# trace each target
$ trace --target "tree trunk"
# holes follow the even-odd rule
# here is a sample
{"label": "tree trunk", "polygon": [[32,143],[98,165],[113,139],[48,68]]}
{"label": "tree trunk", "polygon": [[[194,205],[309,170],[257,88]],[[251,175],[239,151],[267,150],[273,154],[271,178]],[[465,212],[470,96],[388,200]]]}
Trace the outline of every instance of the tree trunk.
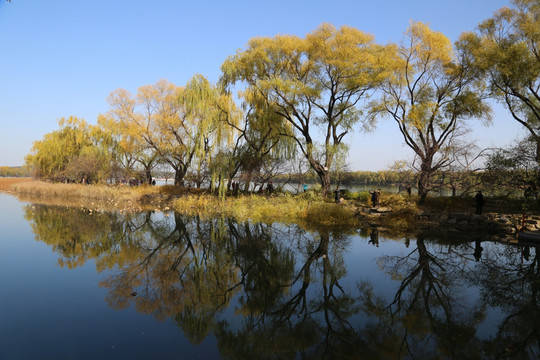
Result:
{"label": "tree trunk", "polygon": [[151,171],[149,168],[146,168],[145,171],[146,178],[146,182],[148,185],[152,185],[152,179],[153,181]]}
{"label": "tree trunk", "polygon": [[322,169],[321,171],[316,173],[319,175],[322,187],[322,194],[323,198],[327,198],[329,191],[330,193],[330,172],[327,170]]}
{"label": "tree trunk", "polygon": [[200,165],[197,170],[196,187],[198,189],[200,189],[202,183],[201,174]]}
{"label": "tree trunk", "polygon": [[429,184],[432,170],[431,167],[431,159],[426,159],[422,161],[419,177],[418,184],[418,193],[420,197],[419,203],[422,204],[424,203],[426,198],[429,191]]}
{"label": "tree trunk", "polygon": [[250,182],[251,182],[252,173],[250,170],[248,173],[247,171],[246,178],[245,176],[246,181],[244,189],[244,192],[248,193],[249,191]]}
{"label": "tree trunk", "polygon": [[320,163],[317,162],[312,159],[308,159],[311,167],[317,174],[319,177],[321,183],[322,189],[322,194],[323,198],[327,198],[330,188],[330,172],[327,167],[323,167]]}
{"label": "tree trunk", "polygon": [[175,169],[175,173],[174,184],[175,187],[179,187],[183,186],[183,179],[185,174],[183,170],[181,169]]}
{"label": "tree trunk", "polygon": [[[537,147],[536,152],[536,161],[539,167],[540,167],[540,137],[535,137]],[[539,188],[540,188],[540,170],[537,174],[536,183],[536,187]]]}

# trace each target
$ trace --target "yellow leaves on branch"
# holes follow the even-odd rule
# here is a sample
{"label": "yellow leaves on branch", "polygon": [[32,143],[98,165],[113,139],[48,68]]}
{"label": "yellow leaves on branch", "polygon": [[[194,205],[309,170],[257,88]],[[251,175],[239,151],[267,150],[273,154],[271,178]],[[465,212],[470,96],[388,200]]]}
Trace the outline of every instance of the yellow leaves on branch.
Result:
{"label": "yellow leaves on branch", "polygon": [[436,118],[440,106],[435,102],[424,102],[422,103],[418,103],[411,106],[407,117],[406,122],[420,132],[424,132],[426,126],[430,123],[430,119]]}
{"label": "yellow leaves on branch", "polygon": [[416,69],[419,70],[431,63],[438,63],[443,64],[452,61],[453,57],[452,43],[450,41],[444,34],[431,30],[428,25],[421,22],[412,22],[406,32],[407,37],[410,42],[406,47],[408,54],[412,58],[417,59],[417,64]]}
{"label": "yellow leaves on branch", "polygon": [[272,90],[290,94],[314,96],[324,88],[319,82],[324,82],[323,78],[329,76],[340,79],[350,87],[358,87],[369,86],[375,82],[382,80],[382,76],[378,78],[376,74],[383,74],[389,76],[388,60],[383,57],[392,57],[389,48],[396,49],[392,46],[382,46],[374,44],[374,37],[355,28],[344,26],[338,29],[329,24],[323,24],[303,39],[293,35],[280,35],[273,37],[258,37],[250,40],[246,49],[227,59],[222,66],[222,83],[227,86],[241,80],[268,92]]}
{"label": "yellow leaves on branch", "polygon": [[355,28],[344,26],[338,29],[329,24],[322,24],[319,28],[307,35],[306,39],[309,61],[315,64],[325,64],[331,66],[335,72],[344,77],[354,77],[362,83],[367,83],[366,70],[373,68],[377,61],[373,51],[375,47],[374,42],[374,37]]}

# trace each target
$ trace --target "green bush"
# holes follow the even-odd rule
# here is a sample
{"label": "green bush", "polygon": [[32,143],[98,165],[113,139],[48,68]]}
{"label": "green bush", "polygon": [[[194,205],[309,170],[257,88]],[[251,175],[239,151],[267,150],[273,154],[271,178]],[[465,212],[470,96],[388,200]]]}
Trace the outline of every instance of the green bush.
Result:
{"label": "green bush", "polygon": [[301,193],[297,196],[301,199],[307,200],[310,201],[320,200],[321,196],[319,195],[321,194],[314,190],[309,190],[309,191]]}
{"label": "green bush", "polygon": [[370,196],[369,192],[365,191],[357,192],[351,192],[347,190],[344,190],[343,195],[342,195],[344,199],[349,200],[354,200],[362,202],[368,202],[370,198]]}

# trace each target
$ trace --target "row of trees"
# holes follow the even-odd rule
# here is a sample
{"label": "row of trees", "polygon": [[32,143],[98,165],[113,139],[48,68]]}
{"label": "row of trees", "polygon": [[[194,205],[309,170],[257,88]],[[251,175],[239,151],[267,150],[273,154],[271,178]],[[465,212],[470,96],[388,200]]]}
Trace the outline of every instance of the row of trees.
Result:
{"label": "row of trees", "polygon": [[[110,110],[100,116],[96,126],[89,126],[79,119],[61,120],[62,129],[47,135],[35,145],[27,159],[40,176],[55,177],[69,169],[70,164],[93,158],[102,167],[94,179],[117,178],[138,169],[144,170],[150,180],[152,169],[160,163],[174,169],[175,184],[182,185],[186,176],[192,176],[200,186],[206,173],[211,187],[225,188],[241,173],[249,186],[252,174],[278,167],[284,161],[301,157],[321,182],[323,196],[329,192],[332,171],[339,169],[347,149],[346,141],[354,129],[369,129],[380,117],[389,117],[394,120],[408,146],[413,150],[418,171],[417,186],[422,202],[431,189],[432,176],[443,168],[451,168],[463,147],[460,140],[467,131],[469,120],[477,118],[489,124],[492,114],[487,98],[494,98],[504,102],[514,118],[528,129],[540,150],[540,106],[539,87],[540,57],[538,53],[540,6],[536,0],[513,0],[514,8],[503,8],[479,26],[477,33],[464,33],[454,46],[442,33],[433,31],[423,23],[411,22],[402,44],[378,45],[370,34],[345,26],[338,29],[325,23],[304,38],[286,35],[251,39],[246,48],[223,62],[221,79],[215,86],[198,74],[182,88],[164,80],[139,88],[135,96],[120,88],[109,96]],[[93,140],[93,150],[86,147],[87,136],[65,139],[74,130],[86,131]],[[66,142],[80,141],[74,152],[66,154]]]}
{"label": "row of trees", "polygon": [[29,175],[27,169],[23,167],[17,166],[19,167],[0,166],[0,177],[20,177],[27,176]]}

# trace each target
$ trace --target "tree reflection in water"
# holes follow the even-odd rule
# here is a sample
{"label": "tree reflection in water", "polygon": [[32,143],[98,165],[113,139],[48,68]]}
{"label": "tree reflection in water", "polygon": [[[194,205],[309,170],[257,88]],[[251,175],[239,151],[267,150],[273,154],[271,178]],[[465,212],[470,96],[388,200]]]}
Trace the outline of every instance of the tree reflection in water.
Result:
{"label": "tree reflection in water", "polygon": [[[538,354],[538,261],[536,249],[521,263],[519,249],[510,247],[487,247],[479,241],[457,245],[446,245],[420,238],[415,241],[403,240],[402,254],[384,255],[384,238],[377,250],[379,268],[395,286],[391,295],[381,292],[370,279],[351,288],[345,258],[353,240],[367,242],[374,237],[357,238],[342,232],[324,229],[311,233],[297,226],[239,223],[230,219],[204,219],[187,217],[176,213],[167,214],[148,212],[133,214],[89,212],[84,210],[34,205],[26,207],[26,215],[38,240],[47,243],[59,256],[59,264],[70,268],[81,266],[88,260],[94,260],[98,271],[108,270],[101,284],[108,289],[107,302],[118,310],[134,305],[139,312],[150,314],[161,320],[172,319],[195,345],[211,334],[216,337],[221,355],[228,358],[494,358],[503,357],[536,358]],[[506,313],[495,334],[483,335],[479,327],[494,307]],[[478,288],[481,296],[471,296],[471,287]],[[242,318],[240,324],[231,313],[231,308]]]}
{"label": "tree reflection in water", "polygon": [[530,246],[525,245],[520,247],[516,246],[501,248],[497,252],[493,252],[483,260],[477,272],[471,275],[471,283],[481,288],[481,295],[484,303],[504,313],[503,320],[500,324],[495,336],[486,343],[486,348],[498,357],[505,358],[526,358],[536,359],[540,358],[540,270],[539,247],[534,245]]}
{"label": "tree reflection in water", "polygon": [[392,299],[389,303],[374,294],[370,284],[363,284],[364,296],[363,305],[366,312],[375,315],[377,320],[364,330],[364,336],[369,337],[373,353],[384,353],[386,358],[420,358],[424,359],[446,357],[454,359],[467,358],[483,358],[481,344],[475,336],[476,328],[483,319],[485,311],[481,304],[469,304],[467,297],[467,285],[463,280],[464,275],[472,271],[466,258],[471,254],[468,246],[444,246],[418,238],[415,249],[412,245],[410,251],[405,256],[384,256],[379,259],[381,270],[400,282]]}

